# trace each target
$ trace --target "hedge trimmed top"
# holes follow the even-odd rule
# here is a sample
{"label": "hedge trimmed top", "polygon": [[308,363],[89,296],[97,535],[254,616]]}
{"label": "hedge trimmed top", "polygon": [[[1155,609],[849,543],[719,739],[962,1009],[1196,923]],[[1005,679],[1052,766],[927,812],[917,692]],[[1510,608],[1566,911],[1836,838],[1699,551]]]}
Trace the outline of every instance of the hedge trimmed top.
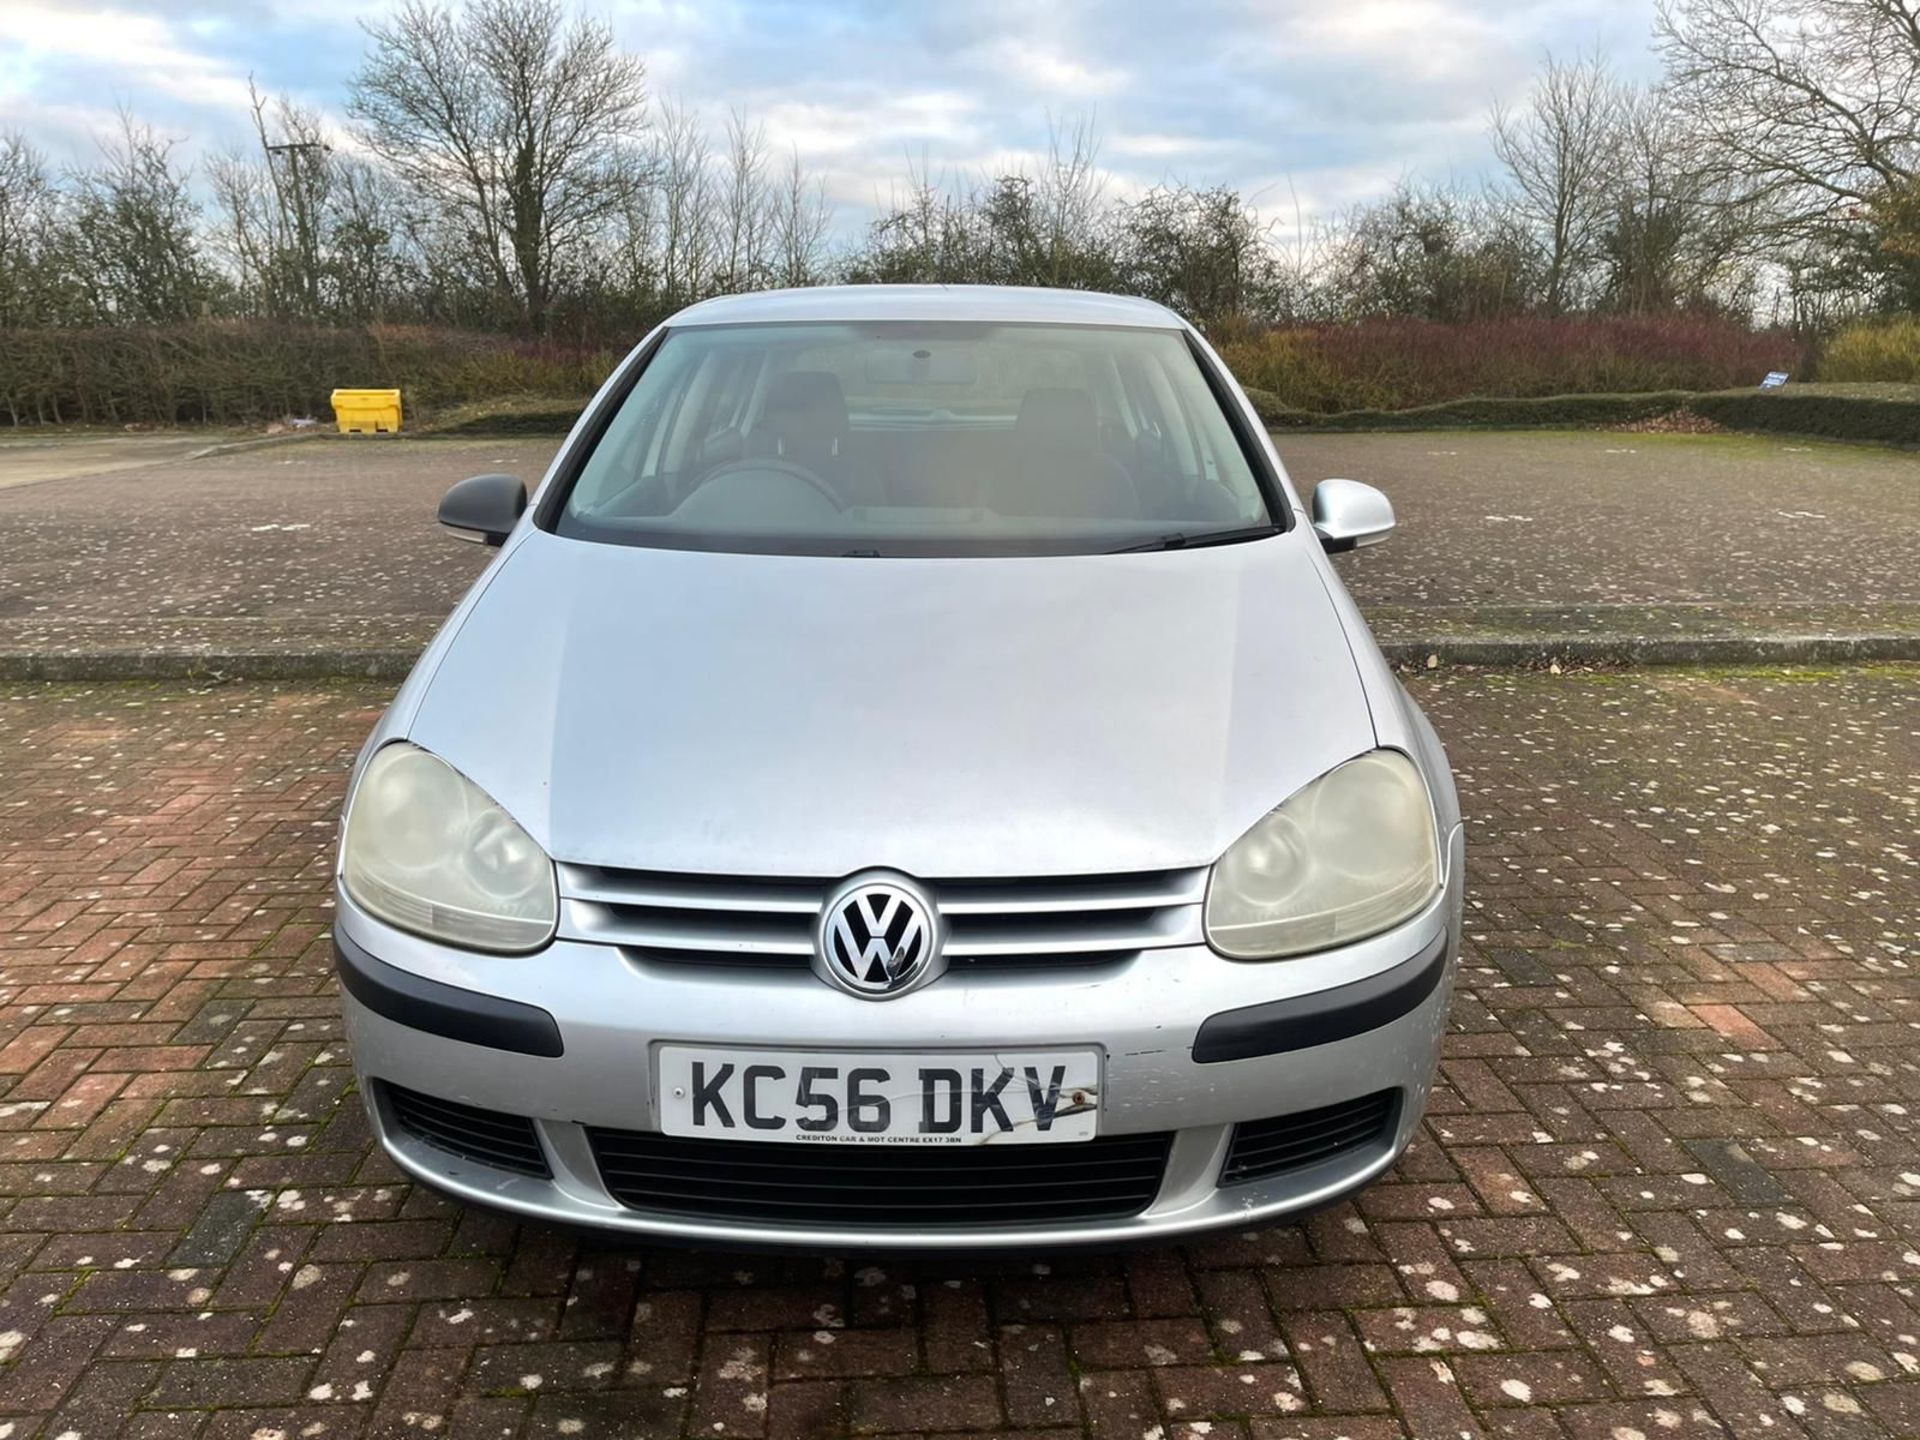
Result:
{"label": "hedge trimmed top", "polygon": [[1742,389],[1707,392],[1669,391],[1514,398],[1469,398],[1397,411],[1357,410],[1317,414],[1280,405],[1266,391],[1247,390],[1262,420],[1273,430],[1364,431],[1368,430],[1598,428],[1632,424],[1684,411],[1730,429],[1920,446],[1920,387],[1882,384],[1791,385],[1777,390]]}

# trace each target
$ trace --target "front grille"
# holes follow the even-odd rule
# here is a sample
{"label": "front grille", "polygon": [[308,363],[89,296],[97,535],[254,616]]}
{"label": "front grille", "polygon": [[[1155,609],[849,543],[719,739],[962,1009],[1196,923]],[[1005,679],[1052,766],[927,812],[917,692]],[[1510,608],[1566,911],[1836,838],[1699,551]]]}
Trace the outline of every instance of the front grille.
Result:
{"label": "front grille", "polygon": [[1397,1114],[1399,1091],[1386,1090],[1360,1099],[1306,1111],[1236,1125],[1220,1180],[1221,1185],[1268,1178],[1358,1150],[1384,1138]]}
{"label": "front grille", "polygon": [[388,1083],[383,1087],[394,1117],[402,1127],[430,1145],[467,1160],[520,1174],[549,1178],[551,1173],[530,1118],[481,1108],[426,1095]]}
{"label": "front grille", "polygon": [[[1201,916],[1207,873],[1204,868],[1048,879],[923,881],[948,925],[945,953],[954,964],[1087,963],[1122,959],[1141,950],[1202,943]],[[711,877],[561,865],[560,878],[565,911],[561,934],[570,938],[629,947],[650,960],[700,964],[740,964],[805,968],[811,959],[815,921],[836,881]]]}
{"label": "front grille", "polygon": [[1141,1213],[1157,1195],[1171,1145],[1171,1133],[1105,1137],[1080,1143],[926,1148],[902,1146],[749,1142],[671,1137],[656,1133],[590,1129],[589,1136],[603,1180],[612,1196],[634,1210],[692,1217],[868,1229],[983,1228],[1126,1218]]}

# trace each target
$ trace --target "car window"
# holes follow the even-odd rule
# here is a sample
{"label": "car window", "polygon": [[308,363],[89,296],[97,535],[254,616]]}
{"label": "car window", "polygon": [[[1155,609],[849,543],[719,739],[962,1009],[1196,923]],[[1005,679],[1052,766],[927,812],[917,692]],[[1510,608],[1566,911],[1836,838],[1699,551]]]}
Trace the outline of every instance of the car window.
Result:
{"label": "car window", "polygon": [[628,544],[795,554],[898,555],[1009,555],[1126,549],[1170,535],[1186,541],[1271,529],[1279,511],[1182,332],[1067,325],[884,322],[683,327],[668,332],[577,469],[554,526],[563,536]]}

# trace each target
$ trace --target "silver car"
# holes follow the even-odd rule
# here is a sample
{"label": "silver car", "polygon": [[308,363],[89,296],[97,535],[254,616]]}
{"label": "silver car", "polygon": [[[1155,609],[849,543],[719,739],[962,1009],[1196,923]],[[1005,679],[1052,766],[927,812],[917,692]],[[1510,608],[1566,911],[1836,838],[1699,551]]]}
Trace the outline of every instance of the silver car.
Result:
{"label": "silver car", "polygon": [[439,1190],[527,1216],[703,1242],[849,1247],[1116,1242],[1259,1224],[1328,1204],[1381,1173],[1410,1140],[1434,1075],[1460,939],[1464,840],[1442,746],[1379,652],[1326,555],[1383,539],[1394,513],[1376,490],[1328,479],[1304,508],[1247,400],[1202,337],[1173,313],[1143,300],[1036,290],[874,286],[755,294],[687,308],[643,341],[590,405],[531,498],[513,477],[477,476],[447,494],[440,519],[500,550],[407,679],[355,765],[342,831],[334,939],[359,1087],[388,1155]]}

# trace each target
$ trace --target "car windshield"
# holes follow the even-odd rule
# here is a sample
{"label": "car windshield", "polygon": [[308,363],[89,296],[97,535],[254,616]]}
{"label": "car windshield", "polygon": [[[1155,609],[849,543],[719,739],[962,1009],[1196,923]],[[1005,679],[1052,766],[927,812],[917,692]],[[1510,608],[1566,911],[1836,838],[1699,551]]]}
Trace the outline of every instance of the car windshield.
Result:
{"label": "car windshield", "polygon": [[567,537],[650,546],[785,554],[883,556],[1060,554],[1171,547],[1257,537],[1274,531],[1278,514],[1185,335],[1175,330],[1037,324],[880,322],[736,325],[674,329],[667,334],[581,464],[554,528]]}

